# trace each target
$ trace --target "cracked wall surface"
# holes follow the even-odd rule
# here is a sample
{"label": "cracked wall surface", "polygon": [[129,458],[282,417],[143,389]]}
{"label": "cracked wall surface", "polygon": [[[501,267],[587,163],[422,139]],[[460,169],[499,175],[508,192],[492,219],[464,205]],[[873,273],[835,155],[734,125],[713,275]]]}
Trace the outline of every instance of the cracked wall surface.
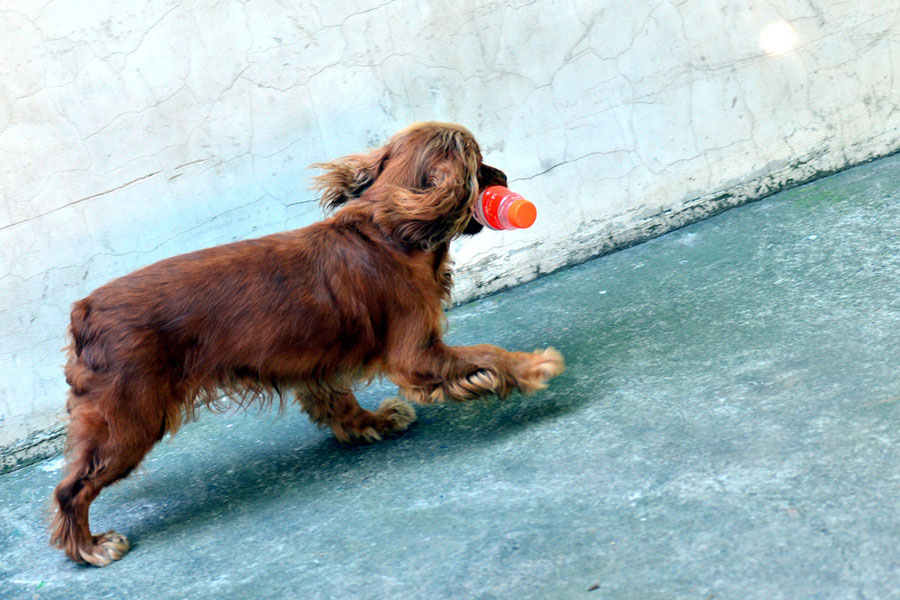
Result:
{"label": "cracked wall surface", "polygon": [[[322,217],[313,194],[306,188],[309,164],[375,146],[411,121],[435,119],[462,122],[479,137],[487,161],[508,171],[514,188],[538,204],[539,222],[528,231],[484,234],[453,246],[458,266],[456,300],[470,299],[654,235],[781,188],[900,149],[897,79],[900,75],[900,4],[881,0],[653,1],[411,1],[313,3],[270,0],[180,0],[77,2],[70,0],[1,0],[0,11],[0,377],[0,469],[58,444],[65,390],[61,368],[69,305],[106,281],[169,255],[304,225]],[[764,26],[784,20],[796,29],[797,49],[782,55],[766,54],[758,43]]]}

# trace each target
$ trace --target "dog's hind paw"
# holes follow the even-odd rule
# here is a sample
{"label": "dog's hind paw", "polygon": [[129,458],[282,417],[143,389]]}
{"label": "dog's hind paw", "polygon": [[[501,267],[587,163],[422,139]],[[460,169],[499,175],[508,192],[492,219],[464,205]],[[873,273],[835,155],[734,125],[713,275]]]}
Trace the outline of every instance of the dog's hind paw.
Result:
{"label": "dog's hind paw", "polygon": [[81,559],[85,562],[94,566],[103,567],[108,565],[115,561],[120,559],[127,553],[130,548],[130,544],[128,540],[125,536],[112,530],[93,537],[94,544],[92,548],[80,551]]}

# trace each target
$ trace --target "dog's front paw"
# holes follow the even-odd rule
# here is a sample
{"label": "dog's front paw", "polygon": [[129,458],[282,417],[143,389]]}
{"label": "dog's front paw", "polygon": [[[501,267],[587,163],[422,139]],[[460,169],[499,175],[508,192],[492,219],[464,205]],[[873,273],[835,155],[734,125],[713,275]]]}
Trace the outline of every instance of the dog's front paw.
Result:
{"label": "dog's front paw", "polygon": [[563,356],[551,346],[542,351],[536,351],[525,356],[518,366],[517,387],[525,394],[546,388],[549,380],[561,374],[565,368]]}
{"label": "dog's front paw", "polygon": [[337,439],[343,442],[356,443],[369,443],[379,441],[386,435],[399,433],[406,430],[416,419],[415,410],[408,404],[396,398],[390,398],[383,401],[377,410],[373,412],[359,408],[341,420],[333,420],[330,424],[332,431]]}
{"label": "dog's front paw", "polygon": [[416,413],[414,408],[409,404],[397,398],[388,398],[381,402],[377,412],[387,418],[388,426],[383,433],[396,433],[404,431],[416,420]]}

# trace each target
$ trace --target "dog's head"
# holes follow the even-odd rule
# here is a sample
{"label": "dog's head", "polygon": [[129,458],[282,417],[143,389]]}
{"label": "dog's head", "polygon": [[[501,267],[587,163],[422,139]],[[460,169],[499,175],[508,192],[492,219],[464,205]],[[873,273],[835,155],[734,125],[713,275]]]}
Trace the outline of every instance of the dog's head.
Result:
{"label": "dog's head", "polygon": [[475,234],[483,227],[472,218],[475,202],[481,190],[491,185],[506,185],[506,175],[498,169],[484,164],[478,144],[468,130],[456,124],[425,122],[415,124],[397,133],[382,147],[365,154],[350,155],[331,162],[312,165],[326,172],[315,178],[315,185],[321,192],[321,203],[328,210],[334,210],[346,205],[370,210],[374,221],[398,241],[429,250],[461,234]]}

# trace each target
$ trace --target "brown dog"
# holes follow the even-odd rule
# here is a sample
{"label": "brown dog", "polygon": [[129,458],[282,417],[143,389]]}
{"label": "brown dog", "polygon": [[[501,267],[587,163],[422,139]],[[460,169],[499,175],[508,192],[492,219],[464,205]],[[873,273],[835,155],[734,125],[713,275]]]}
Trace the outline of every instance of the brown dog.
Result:
{"label": "brown dog", "polygon": [[383,148],[317,166],[326,172],[316,179],[325,208],[338,210],[332,217],[302,229],[220,246],[166,259],[104,285],[74,305],[69,332],[72,340],[65,371],[69,389],[68,473],[54,491],[57,505],[52,541],[74,560],[103,567],[129,550],[127,538],[113,531],[93,536],[89,530],[88,508],[103,488],[127,476],[165,432],[174,432],[200,403],[213,404],[224,394],[240,402],[272,402],[290,390],[313,422],[330,427],[337,439],[371,441],[406,429],[415,419],[413,407],[397,399],[386,399],[374,413],[359,407],[352,392],[353,383],[383,373],[399,386],[402,396],[420,403],[467,399],[494,393],[502,397],[517,389],[526,393],[546,387],[546,381],[564,371],[563,358],[552,348],[532,353],[509,352],[494,346],[448,347],[442,343],[443,308],[452,284],[448,256],[449,241],[462,233],[477,233],[482,227],[471,218],[480,188],[507,182],[503,172],[483,164],[478,144],[467,129],[453,124],[418,123],[393,136]]}

